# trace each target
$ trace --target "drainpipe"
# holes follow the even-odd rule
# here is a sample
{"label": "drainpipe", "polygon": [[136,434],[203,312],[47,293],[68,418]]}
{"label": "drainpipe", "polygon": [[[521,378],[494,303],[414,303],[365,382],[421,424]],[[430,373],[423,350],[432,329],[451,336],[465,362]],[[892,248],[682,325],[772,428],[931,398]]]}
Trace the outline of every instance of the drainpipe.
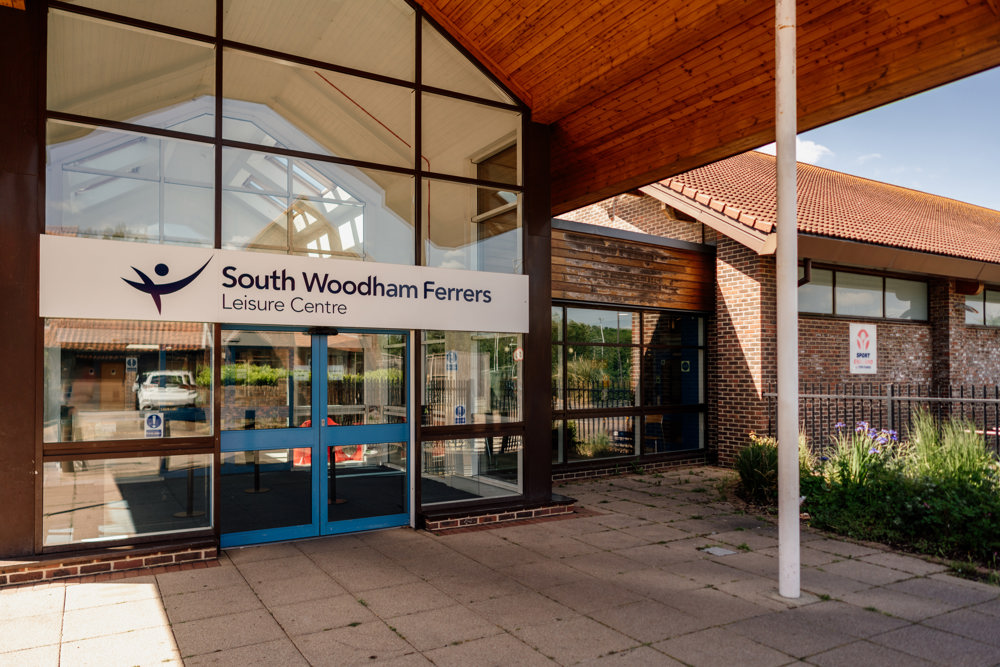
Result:
{"label": "drainpipe", "polygon": [[776,311],[777,325],[777,401],[779,536],[779,595],[788,598],[798,598],[800,594],[799,472],[798,463],[798,359],[796,145],[797,120],[796,45],[796,0],[776,0],[776,143],[777,187]]}

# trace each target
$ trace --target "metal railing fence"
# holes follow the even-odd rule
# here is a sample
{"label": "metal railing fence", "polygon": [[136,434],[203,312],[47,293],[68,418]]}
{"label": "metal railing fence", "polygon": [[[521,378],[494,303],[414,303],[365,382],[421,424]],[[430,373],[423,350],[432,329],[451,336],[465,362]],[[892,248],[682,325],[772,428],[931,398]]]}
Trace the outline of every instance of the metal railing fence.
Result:
{"label": "metal railing fence", "polygon": [[[800,385],[799,402],[800,431],[805,434],[812,448],[820,452],[830,445],[839,421],[852,431],[858,422],[867,422],[872,428],[895,430],[905,440],[914,412],[925,409],[940,422],[958,417],[972,422],[977,432],[984,436],[987,446],[1000,455],[1000,385],[945,385],[941,386],[885,383],[804,383]],[[777,427],[777,400],[776,387],[770,383],[764,393],[767,409],[768,435],[775,436]]]}

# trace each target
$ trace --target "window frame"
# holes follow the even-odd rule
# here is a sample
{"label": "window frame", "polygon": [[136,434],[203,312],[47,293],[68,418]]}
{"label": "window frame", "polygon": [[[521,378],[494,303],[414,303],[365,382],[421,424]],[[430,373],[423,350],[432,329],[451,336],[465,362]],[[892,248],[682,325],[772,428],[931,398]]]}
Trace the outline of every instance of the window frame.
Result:
{"label": "window frame", "polygon": [[[553,467],[601,465],[605,462],[632,458],[638,460],[668,458],[672,456],[684,456],[705,451],[706,424],[708,411],[707,364],[708,356],[707,321],[710,314],[705,312],[621,306],[554,300],[552,304],[553,313],[560,308],[560,332],[552,331],[550,344],[553,350],[553,370],[552,395],[553,454],[551,458]],[[634,405],[603,408],[567,408],[566,400],[567,364],[569,356],[568,347],[577,345],[596,348],[628,349],[630,354],[639,353],[634,372],[636,377]],[[646,365],[644,356],[647,350],[695,350],[701,361],[698,371],[700,402],[689,404],[665,402],[659,405],[645,405]],[[564,435],[569,421],[622,417],[630,419],[632,426],[632,452],[615,455],[571,460],[567,457],[562,436],[555,442],[558,428]],[[568,337],[569,309],[604,310],[614,313],[628,313],[639,320],[638,337],[627,343],[591,343],[570,341]],[[649,418],[687,415],[700,414],[699,446],[695,448],[672,450],[664,452],[648,452],[646,444],[648,440],[645,425]],[[665,345],[646,342],[646,332],[650,315],[659,315],[696,318],[699,329],[698,344]],[[558,387],[554,380],[559,377]]]}
{"label": "window frame", "polygon": [[[928,290],[929,286],[929,279],[911,275],[854,269],[845,269],[833,265],[819,264],[811,264],[811,270],[825,270],[831,272],[830,296],[832,313],[826,313],[806,311],[799,308],[798,312],[799,316],[805,316],[823,318],[859,320],[870,321],[886,321],[898,323],[928,323],[930,319]],[[838,312],[837,301],[838,274],[846,274],[878,277],[881,281],[880,316],[866,315],[843,314]],[[890,279],[924,284],[926,298],[924,309],[927,314],[923,319],[891,317],[886,317],[886,281]],[[811,283],[800,283],[799,289]],[[805,265],[800,263],[798,268],[803,269]]]}

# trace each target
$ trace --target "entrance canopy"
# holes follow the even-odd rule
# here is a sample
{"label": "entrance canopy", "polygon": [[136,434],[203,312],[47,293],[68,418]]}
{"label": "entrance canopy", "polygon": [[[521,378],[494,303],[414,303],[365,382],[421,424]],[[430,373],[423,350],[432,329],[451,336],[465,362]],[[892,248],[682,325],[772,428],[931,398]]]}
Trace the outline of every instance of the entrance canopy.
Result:
{"label": "entrance canopy", "polygon": [[[557,214],[774,141],[774,3],[764,0],[713,2],[626,0],[418,0],[424,9],[530,107],[536,123],[551,124],[552,214]],[[798,5],[798,129],[802,132],[1000,64],[1000,8],[997,0],[799,0]]]}

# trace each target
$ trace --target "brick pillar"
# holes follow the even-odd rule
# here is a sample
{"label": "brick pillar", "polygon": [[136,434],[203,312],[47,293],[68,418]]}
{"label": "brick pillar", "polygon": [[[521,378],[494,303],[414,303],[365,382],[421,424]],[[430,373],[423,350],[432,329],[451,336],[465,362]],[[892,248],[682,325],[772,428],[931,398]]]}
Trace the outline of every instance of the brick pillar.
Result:
{"label": "brick pillar", "polygon": [[766,432],[767,426],[766,402],[761,394],[776,377],[776,343],[775,265],[772,257],[762,257],[733,240],[724,237],[719,239],[716,260],[716,361],[712,374],[715,391],[717,426],[715,430],[719,464],[731,465],[735,453],[747,443],[749,431]]}
{"label": "brick pillar", "polygon": [[952,383],[953,367],[952,343],[960,333],[957,329],[964,326],[964,297],[955,294],[953,280],[942,279],[931,281],[928,286],[928,316],[931,329],[932,381],[935,386],[946,386]]}

